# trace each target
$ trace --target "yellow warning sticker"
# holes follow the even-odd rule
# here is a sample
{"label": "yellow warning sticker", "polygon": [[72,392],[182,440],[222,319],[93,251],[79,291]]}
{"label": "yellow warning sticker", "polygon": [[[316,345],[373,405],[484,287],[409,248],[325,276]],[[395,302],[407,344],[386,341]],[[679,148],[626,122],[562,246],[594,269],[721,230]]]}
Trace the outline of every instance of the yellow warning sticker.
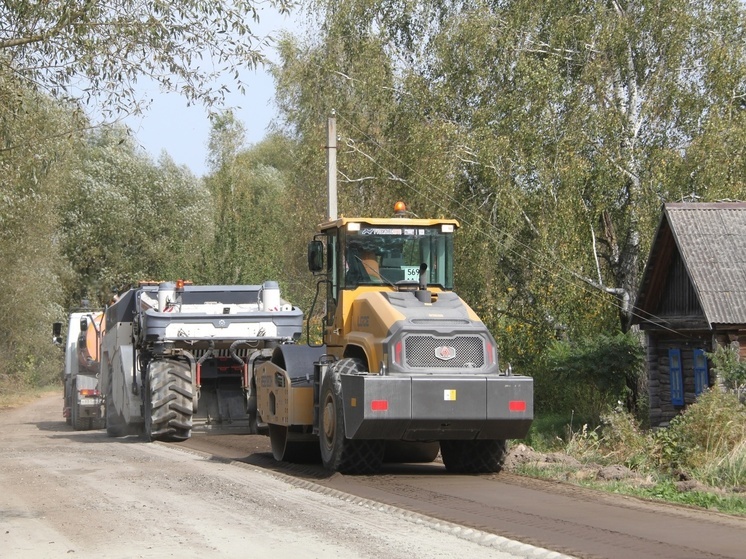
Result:
{"label": "yellow warning sticker", "polygon": [[444,401],[455,401],[456,399],[456,390],[451,389],[447,389],[445,390],[444,391]]}
{"label": "yellow warning sticker", "polygon": [[350,399],[350,403],[351,407],[356,407],[357,404],[355,396]]}

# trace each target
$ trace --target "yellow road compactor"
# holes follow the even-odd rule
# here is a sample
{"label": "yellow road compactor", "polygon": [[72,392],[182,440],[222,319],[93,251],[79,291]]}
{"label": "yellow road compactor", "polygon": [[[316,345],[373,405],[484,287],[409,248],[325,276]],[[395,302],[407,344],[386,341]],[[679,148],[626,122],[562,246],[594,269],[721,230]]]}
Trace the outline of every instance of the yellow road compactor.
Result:
{"label": "yellow road compactor", "polygon": [[384,461],[433,461],[439,451],[447,471],[462,473],[499,472],[506,453],[506,440],[526,437],[533,418],[533,379],[500,369],[495,339],[474,311],[454,291],[453,236],[460,224],[455,220],[410,218],[399,203],[397,216],[390,218],[334,218],[322,224],[308,248],[309,269],[318,276],[317,301],[324,300],[323,346],[282,345],[275,348],[270,359],[257,362],[250,372],[250,391],[256,394],[260,424],[266,424],[274,457],[278,460],[306,461],[320,458],[326,468],[344,473],[363,474],[376,472]]}

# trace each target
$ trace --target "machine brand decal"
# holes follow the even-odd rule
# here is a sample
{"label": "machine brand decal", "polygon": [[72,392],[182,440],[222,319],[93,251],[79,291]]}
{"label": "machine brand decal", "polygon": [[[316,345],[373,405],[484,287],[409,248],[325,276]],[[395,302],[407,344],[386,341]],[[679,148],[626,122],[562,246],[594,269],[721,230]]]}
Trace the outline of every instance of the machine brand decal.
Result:
{"label": "machine brand decal", "polygon": [[456,401],[456,390],[450,389],[445,389],[444,392],[444,401]]}
{"label": "machine brand decal", "polygon": [[220,328],[224,328],[228,326],[228,324],[225,320],[221,319],[217,322],[217,327]]}
{"label": "machine brand decal", "polygon": [[363,235],[402,235],[402,229],[398,228],[374,228],[364,228],[359,232]]}
{"label": "machine brand decal", "polygon": [[450,346],[439,346],[434,349],[435,357],[441,360],[446,361],[453,359],[456,355],[456,351],[454,347]]}

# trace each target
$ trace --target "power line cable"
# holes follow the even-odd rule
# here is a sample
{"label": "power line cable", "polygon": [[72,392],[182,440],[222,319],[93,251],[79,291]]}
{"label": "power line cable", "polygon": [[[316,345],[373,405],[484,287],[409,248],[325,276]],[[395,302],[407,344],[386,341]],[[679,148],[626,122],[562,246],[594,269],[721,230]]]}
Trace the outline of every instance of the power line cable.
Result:
{"label": "power line cable", "polygon": [[[559,262],[553,254],[546,255],[518,239],[506,230],[489,221],[469,207],[432,183],[369,135],[357,125],[337,112],[337,116],[352,129],[359,133],[380,150],[414,174],[419,177],[426,186],[440,195],[440,199],[447,199],[454,205],[473,217],[474,221],[459,216],[459,220],[474,226],[494,241],[503,244],[510,253],[528,264],[537,268],[552,277],[568,285],[581,288],[595,298],[599,297],[599,292],[611,295],[606,287],[602,288],[592,284],[580,274],[568,268]],[[403,185],[445,212],[450,210],[428,193],[423,192],[379,162],[374,156],[363,151],[357,144],[354,149],[384,172],[390,179],[395,180]],[[500,240],[499,234],[510,240],[516,245],[522,247],[529,253],[533,253],[543,260],[547,259],[571,278],[568,278],[548,268]],[[631,315],[644,320],[659,319],[658,326],[678,336],[684,334],[663,324],[663,318],[650,313],[641,314],[635,311],[633,305],[628,311]],[[616,295],[611,302],[618,310],[624,310],[624,306]],[[512,281],[503,271],[499,270],[507,280]],[[604,303],[608,303],[608,297],[604,297]],[[486,225],[487,231],[479,224]]]}

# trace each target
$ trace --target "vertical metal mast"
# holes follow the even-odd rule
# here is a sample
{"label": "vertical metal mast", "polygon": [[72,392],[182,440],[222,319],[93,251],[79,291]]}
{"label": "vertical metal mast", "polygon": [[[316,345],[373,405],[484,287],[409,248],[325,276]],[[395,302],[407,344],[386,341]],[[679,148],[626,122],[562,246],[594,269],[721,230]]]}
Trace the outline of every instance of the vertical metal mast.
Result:
{"label": "vertical metal mast", "polygon": [[336,123],[335,112],[333,109],[331,115],[328,119],[327,142],[327,175],[328,197],[328,220],[332,221],[337,219],[337,163],[336,159],[337,155],[337,146]]}

